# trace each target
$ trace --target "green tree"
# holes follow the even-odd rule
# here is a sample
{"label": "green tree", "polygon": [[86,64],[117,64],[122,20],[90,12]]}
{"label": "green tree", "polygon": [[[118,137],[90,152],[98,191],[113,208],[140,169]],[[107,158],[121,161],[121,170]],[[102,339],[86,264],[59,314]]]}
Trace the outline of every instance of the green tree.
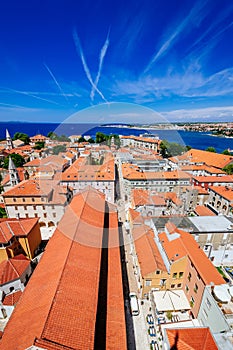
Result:
{"label": "green tree", "polygon": [[232,175],[233,173],[233,164],[228,164],[228,165],[223,168],[223,169],[228,175]]}
{"label": "green tree", "polygon": [[96,143],[102,143],[106,141],[107,140],[106,135],[100,132],[97,132],[96,135]]}
{"label": "green tree", "polygon": [[180,155],[186,151],[187,150],[186,147],[181,145],[177,143],[171,142],[166,141],[168,140],[163,140],[160,145],[160,154],[164,157],[162,158],[166,158],[174,156]]}
{"label": "green tree", "polygon": [[0,194],[4,191],[3,187],[1,183],[3,179],[1,172],[0,175]]}
{"label": "green tree", "polygon": [[82,136],[76,141],[79,143],[86,142],[85,138]]}
{"label": "green tree", "polygon": [[55,155],[57,155],[61,152],[65,152],[66,150],[66,146],[64,145],[57,145],[52,148],[52,153]]}
{"label": "green tree", "polygon": [[17,140],[18,139],[24,142],[25,146],[26,145],[30,143],[30,138],[27,134],[19,132],[16,132],[13,137],[13,140]]}
{"label": "green tree", "polygon": [[34,149],[39,150],[43,148],[44,148],[45,144],[45,142],[41,142],[39,141],[35,143]]}
{"label": "green tree", "polygon": [[206,148],[206,151],[216,153],[216,149],[213,147],[210,147]]}
{"label": "green tree", "polygon": [[[10,156],[14,163],[16,167],[22,167],[25,162],[25,160],[22,156],[18,154],[12,153]],[[8,169],[9,163],[9,154],[8,156],[4,158],[3,164],[3,168]]]}
{"label": "green tree", "polygon": [[7,216],[5,209],[0,207],[0,218],[6,218]]}
{"label": "green tree", "polygon": [[71,140],[65,135],[64,134],[60,136],[55,133],[51,131],[47,134],[47,137],[51,139],[51,140],[55,140],[63,142],[70,142]]}
{"label": "green tree", "polygon": [[91,143],[95,143],[95,140],[92,138],[91,138],[87,140],[89,141],[87,142]]}
{"label": "green tree", "polygon": [[47,137],[53,140],[55,140],[57,138],[57,134],[51,131],[47,134]]}
{"label": "green tree", "polygon": [[229,149],[225,149],[222,153],[222,154],[227,155],[231,155],[231,153],[227,150]]}
{"label": "green tree", "polygon": [[62,136],[58,136],[57,140],[63,142],[71,142],[71,140],[65,135],[60,135]]}

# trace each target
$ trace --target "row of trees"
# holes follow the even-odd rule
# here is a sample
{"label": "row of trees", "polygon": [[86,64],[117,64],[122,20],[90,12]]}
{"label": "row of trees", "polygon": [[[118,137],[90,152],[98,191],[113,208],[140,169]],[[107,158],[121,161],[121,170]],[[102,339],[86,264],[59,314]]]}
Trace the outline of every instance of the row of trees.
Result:
{"label": "row of trees", "polygon": [[189,146],[184,146],[177,143],[171,142],[166,141],[168,140],[163,140],[160,145],[160,154],[161,154],[163,158],[169,158],[169,157],[181,155],[183,153],[187,151],[192,148]]}
{"label": "row of trees", "polygon": [[[206,151],[210,152],[217,153],[215,148],[213,147],[209,147],[205,149],[207,150]],[[231,154],[228,149],[225,149],[222,153],[222,154],[227,155],[231,155]]]}

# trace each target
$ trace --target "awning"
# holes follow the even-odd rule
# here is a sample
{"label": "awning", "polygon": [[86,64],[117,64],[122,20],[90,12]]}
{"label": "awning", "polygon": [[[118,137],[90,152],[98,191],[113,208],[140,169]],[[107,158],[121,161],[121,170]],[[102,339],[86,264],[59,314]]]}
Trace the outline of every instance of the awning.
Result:
{"label": "awning", "polygon": [[189,310],[191,309],[190,305],[187,299],[183,290],[178,290],[170,291],[172,290],[167,290],[165,291],[152,291],[153,295],[154,301],[156,305],[156,309],[160,312],[165,311],[172,311]]}
{"label": "awning", "polygon": [[229,292],[229,286],[227,285],[218,285],[214,287],[213,292],[217,299],[222,302],[226,302],[226,303],[230,301],[231,300],[231,296]]}

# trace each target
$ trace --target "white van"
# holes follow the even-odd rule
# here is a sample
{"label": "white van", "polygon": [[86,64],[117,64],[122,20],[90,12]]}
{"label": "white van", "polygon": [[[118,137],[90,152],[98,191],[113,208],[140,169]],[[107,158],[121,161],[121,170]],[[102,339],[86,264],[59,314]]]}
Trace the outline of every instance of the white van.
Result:
{"label": "white van", "polygon": [[133,316],[139,315],[139,310],[138,299],[136,293],[131,293],[129,294],[130,302],[131,312]]}

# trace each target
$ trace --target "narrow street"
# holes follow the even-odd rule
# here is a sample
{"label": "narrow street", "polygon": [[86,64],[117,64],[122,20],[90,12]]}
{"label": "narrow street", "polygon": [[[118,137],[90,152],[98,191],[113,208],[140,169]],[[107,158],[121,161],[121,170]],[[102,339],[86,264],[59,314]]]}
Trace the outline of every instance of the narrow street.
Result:
{"label": "narrow street", "polygon": [[119,176],[118,167],[116,167],[116,196],[118,213],[121,257],[123,286],[125,305],[125,310],[127,334],[127,342],[128,350],[143,350],[150,349],[150,341],[147,329],[146,321],[146,315],[148,312],[150,306],[145,303],[141,304],[140,298],[138,299],[140,312],[138,316],[131,316],[129,293],[132,292],[139,294],[140,289],[136,279],[133,258],[134,251],[131,233],[125,228],[126,216],[126,207],[123,183],[123,179]]}

